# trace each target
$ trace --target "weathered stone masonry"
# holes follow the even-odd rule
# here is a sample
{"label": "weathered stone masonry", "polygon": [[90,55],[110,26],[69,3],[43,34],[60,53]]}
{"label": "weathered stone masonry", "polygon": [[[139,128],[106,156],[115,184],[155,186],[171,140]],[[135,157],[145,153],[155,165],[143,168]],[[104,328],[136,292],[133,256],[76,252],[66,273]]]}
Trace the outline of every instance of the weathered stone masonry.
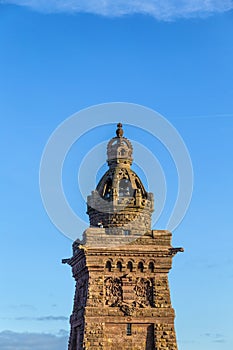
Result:
{"label": "weathered stone masonry", "polygon": [[114,350],[177,350],[176,336],[174,326],[174,320],[175,314],[171,304],[168,280],[168,273],[172,266],[172,257],[183,248],[172,248],[171,243],[172,234],[165,230],[150,230],[151,215],[153,211],[153,195],[146,192],[140,179],[130,168],[132,161],[132,145],[123,135],[121,124],[118,124],[117,136],[110,141],[108,147],[108,162],[110,169],[101,179],[96,189],[88,199],[87,203],[91,226],[84,232],[82,241],[76,240],[73,244],[73,257],[63,260],[72,267],[73,276],[76,282],[73,311],[70,319],[71,329],[68,350]]}

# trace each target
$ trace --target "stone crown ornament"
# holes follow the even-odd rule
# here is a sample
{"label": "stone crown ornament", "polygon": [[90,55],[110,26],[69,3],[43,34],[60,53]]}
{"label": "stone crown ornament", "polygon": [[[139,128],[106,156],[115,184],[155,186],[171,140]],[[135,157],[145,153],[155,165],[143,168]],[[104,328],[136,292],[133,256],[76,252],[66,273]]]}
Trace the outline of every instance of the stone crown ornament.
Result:
{"label": "stone crown ornament", "polygon": [[96,188],[87,199],[87,212],[89,216],[91,226],[97,226],[101,224],[104,227],[121,227],[127,225],[127,228],[132,229],[130,223],[136,219],[143,232],[151,227],[151,215],[153,211],[153,194],[146,191],[140,178],[131,168],[133,160],[132,156],[133,150],[132,144],[127,138],[123,137],[122,123],[118,123],[116,132],[117,136],[113,138],[108,142],[107,149],[107,162],[110,169],[103,175]]}

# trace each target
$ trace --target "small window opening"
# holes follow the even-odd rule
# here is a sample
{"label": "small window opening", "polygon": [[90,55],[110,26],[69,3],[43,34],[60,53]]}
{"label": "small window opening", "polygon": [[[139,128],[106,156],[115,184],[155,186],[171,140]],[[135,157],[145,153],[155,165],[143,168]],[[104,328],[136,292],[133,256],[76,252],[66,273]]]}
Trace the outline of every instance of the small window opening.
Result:
{"label": "small window opening", "polygon": [[130,230],[123,230],[123,232],[125,236],[129,236],[130,234]]}
{"label": "small window opening", "polygon": [[124,178],[120,180],[119,187],[119,196],[130,196],[132,191],[132,186],[129,180],[125,178]]}
{"label": "small window opening", "polygon": [[144,267],[142,262],[139,262],[138,266],[138,270],[141,272],[143,272],[144,268]]}
{"label": "small window opening", "polygon": [[155,263],[151,262],[150,261],[149,266],[148,268],[151,273],[155,272],[154,271],[154,264]]}
{"label": "small window opening", "polygon": [[133,324],[129,323],[128,322],[126,330],[126,334],[127,336],[131,336],[132,334],[132,325]]}
{"label": "small window opening", "polygon": [[121,262],[117,262],[117,268],[120,273],[122,270],[122,263]]}
{"label": "small window opening", "polygon": [[106,198],[110,198],[112,189],[112,179],[110,178],[109,177],[104,187],[103,193],[103,197]]}
{"label": "small window opening", "polygon": [[127,269],[131,272],[133,271],[133,265],[131,261],[129,261],[127,265]]}
{"label": "small window opening", "polygon": [[141,186],[142,187],[140,183],[136,177],[135,181],[137,188],[141,190]]}
{"label": "small window opening", "polygon": [[109,272],[111,272],[112,268],[111,263],[112,262],[108,261],[106,263],[106,270]]}

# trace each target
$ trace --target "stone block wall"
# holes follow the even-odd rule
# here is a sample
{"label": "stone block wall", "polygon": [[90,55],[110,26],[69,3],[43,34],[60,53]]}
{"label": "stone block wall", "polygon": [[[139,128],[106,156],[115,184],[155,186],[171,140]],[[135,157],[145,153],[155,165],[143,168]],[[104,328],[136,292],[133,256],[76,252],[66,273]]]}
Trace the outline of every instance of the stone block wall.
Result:
{"label": "stone block wall", "polygon": [[73,312],[71,318],[71,330],[69,346],[69,350],[101,350],[177,350],[176,338],[174,326],[174,311],[171,305],[168,275],[174,254],[171,250],[171,234],[167,231],[154,231],[149,235],[142,236],[134,241],[124,245],[115,247],[106,247],[75,245],[75,255],[69,260],[76,282],[76,288]]}

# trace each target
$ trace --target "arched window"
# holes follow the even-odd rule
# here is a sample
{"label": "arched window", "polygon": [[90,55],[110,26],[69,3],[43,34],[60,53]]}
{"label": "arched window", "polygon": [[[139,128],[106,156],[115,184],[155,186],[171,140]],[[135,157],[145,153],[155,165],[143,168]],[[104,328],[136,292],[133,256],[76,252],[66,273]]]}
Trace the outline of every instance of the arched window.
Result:
{"label": "arched window", "polygon": [[150,262],[148,267],[149,271],[149,272],[153,273],[154,271],[154,263],[152,262]]}
{"label": "arched window", "polygon": [[130,196],[132,191],[132,188],[131,183],[128,179],[124,178],[120,180],[119,187],[119,196]]}
{"label": "arched window", "polygon": [[111,194],[112,186],[112,179],[110,178],[108,178],[106,183],[104,187],[103,193],[103,197],[105,198],[109,198]]}
{"label": "arched window", "polygon": [[142,198],[147,198],[147,191],[146,193],[143,185],[140,181],[140,180],[136,178],[135,181],[136,186],[137,188],[140,192],[142,196]]}
{"label": "arched window", "polygon": [[141,190],[142,188],[142,187],[138,179],[136,177],[135,181],[137,188]]}
{"label": "arched window", "polygon": [[120,273],[122,270],[122,263],[118,261],[117,264],[117,269]]}
{"label": "arched window", "polygon": [[131,261],[129,261],[127,265],[127,269],[131,272],[133,271],[133,265]]}
{"label": "arched window", "polygon": [[120,156],[125,156],[126,152],[126,150],[125,149],[121,149],[120,152]]}
{"label": "arched window", "polygon": [[143,272],[144,268],[144,266],[142,262],[139,262],[138,265],[138,270],[141,272]]}
{"label": "arched window", "polygon": [[111,262],[109,261],[107,261],[105,267],[108,272],[111,272],[112,268]]}

